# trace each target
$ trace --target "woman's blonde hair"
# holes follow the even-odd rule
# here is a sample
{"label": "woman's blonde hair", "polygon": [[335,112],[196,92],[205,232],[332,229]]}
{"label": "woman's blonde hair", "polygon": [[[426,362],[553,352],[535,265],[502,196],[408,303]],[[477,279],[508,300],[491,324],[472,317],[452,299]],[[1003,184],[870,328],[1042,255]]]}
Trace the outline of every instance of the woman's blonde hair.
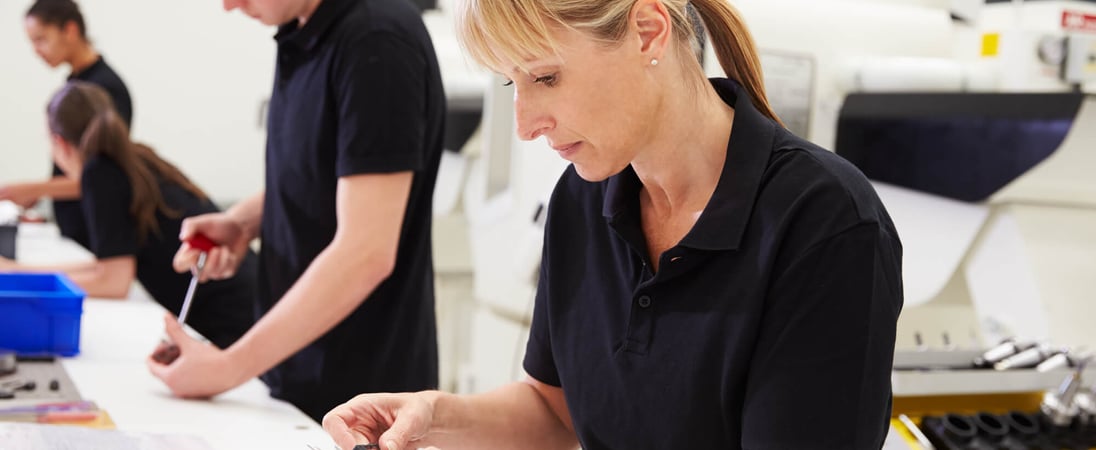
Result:
{"label": "woman's blonde hair", "polygon": [[[558,47],[552,38],[551,25],[561,26],[582,32],[608,43],[620,43],[628,27],[628,19],[635,0],[461,0],[457,15],[457,32],[462,45],[480,64],[497,68],[512,64],[522,67],[523,61],[556,53]],[[743,86],[760,112],[774,120],[779,120],[770,105],[764,90],[760,62],[754,41],[738,11],[725,0],[660,0],[669,12],[676,43],[683,49],[690,49],[698,37],[689,20],[688,9],[690,5],[702,19],[710,37],[719,61],[727,76]]]}

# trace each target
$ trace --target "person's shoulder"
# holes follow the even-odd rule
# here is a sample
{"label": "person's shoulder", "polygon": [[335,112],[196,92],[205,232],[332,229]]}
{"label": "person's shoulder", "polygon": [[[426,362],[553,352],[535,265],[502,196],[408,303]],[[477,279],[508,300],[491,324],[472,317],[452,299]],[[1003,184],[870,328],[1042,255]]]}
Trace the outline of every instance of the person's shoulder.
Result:
{"label": "person's shoulder", "polygon": [[88,81],[94,82],[105,89],[118,88],[125,89],[125,85],[120,76],[108,62],[101,56],[99,61],[92,67],[88,71]]}
{"label": "person's shoulder", "polygon": [[117,73],[113,66],[109,64],[105,58],[101,56],[96,67],[98,70],[107,75],[114,78],[120,78]]}
{"label": "person's shoulder", "polygon": [[888,223],[890,219],[870,182],[858,168],[837,154],[799,137],[784,129],[778,128],[770,161],[763,180],[763,191],[781,193],[780,197],[793,199],[796,204],[804,206],[810,212],[847,220],[851,223],[858,222]]}
{"label": "person's shoulder", "polygon": [[610,180],[605,180],[598,182],[591,182],[584,179],[578,174],[575,166],[571,163],[563,172],[560,176],[553,191],[553,199],[558,198],[572,202],[580,202],[584,203],[593,200],[600,200],[604,194],[607,185]]}
{"label": "person's shoulder", "polygon": [[128,178],[125,172],[117,162],[110,158],[102,156],[97,156],[88,159],[84,164],[81,174],[81,186],[85,189],[95,189],[125,187],[129,186]]}
{"label": "person's shoulder", "polygon": [[342,21],[340,28],[343,40],[357,42],[380,39],[387,37],[395,38],[411,46],[420,46],[424,38],[428,39],[428,34],[420,13],[411,2],[404,0],[376,0],[367,2],[358,1],[349,9]]}
{"label": "person's shoulder", "polygon": [[606,189],[609,181],[593,182],[587,181],[580,176],[573,165],[569,165],[560,176],[552,193],[549,205],[549,218],[567,217],[563,222],[572,223],[581,218],[600,217]]}
{"label": "person's shoulder", "polygon": [[124,171],[118,163],[111,158],[103,156],[94,156],[85,161],[82,173],[84,177],[89,174],[96,176],[102,174],[113,175],[120,174],[124,175]]}

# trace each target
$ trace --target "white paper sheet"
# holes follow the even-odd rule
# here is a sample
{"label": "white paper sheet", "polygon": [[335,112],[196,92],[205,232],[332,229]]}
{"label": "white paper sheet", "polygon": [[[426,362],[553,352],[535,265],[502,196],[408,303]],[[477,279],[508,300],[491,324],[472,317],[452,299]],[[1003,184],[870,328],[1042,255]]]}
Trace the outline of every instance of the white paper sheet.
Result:
{"label": "white paper sheet", "polygon": [[103,430],[60,425],[47,425],[24,423],[0,423],[0,450],[28,450],[33,449],[78,450],[213,450],[204,440],[194,436],[141,433],[112,430]]}

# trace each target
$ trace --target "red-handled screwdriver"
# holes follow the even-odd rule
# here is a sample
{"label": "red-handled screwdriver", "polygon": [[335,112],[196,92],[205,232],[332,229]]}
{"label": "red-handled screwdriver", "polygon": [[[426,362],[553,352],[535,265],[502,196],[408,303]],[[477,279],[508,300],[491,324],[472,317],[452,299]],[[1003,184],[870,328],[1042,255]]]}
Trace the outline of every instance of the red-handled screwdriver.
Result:
{"label": "red-handled screwdriver", "polygon": [[191,247],[201,251],[196,264],[192,269],[192,278],[187,289],[178,319],[178,323],[183,324],[186,318],[202,271],[203,271],[209,251],[213,249],[215,245],[212,241],[203,235],[196,234],[186,241]]}
{"label": "red-handled screwdriver", "polygon": [[[196,265],[191,269],[192,277],[185,295],[178,319],[180,325],[184,324],[196,290],[199,279],[207,259],[209,251],[213,249],[215,245],[212,241],[203,235],[196,234],[186,241],[190,247],[200,250],[200,253]],[[165,339],[153,353],[153,359],[163,364],[170,364],[180,356],[180,351],[177,345]]]}

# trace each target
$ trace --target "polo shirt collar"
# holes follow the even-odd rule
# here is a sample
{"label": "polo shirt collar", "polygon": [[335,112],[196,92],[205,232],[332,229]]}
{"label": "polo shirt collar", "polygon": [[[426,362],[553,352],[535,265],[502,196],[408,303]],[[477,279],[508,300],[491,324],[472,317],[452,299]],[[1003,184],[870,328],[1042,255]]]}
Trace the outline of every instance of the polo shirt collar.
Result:
{"label": "polo shirt collar", "polygon": [[305,51],[310,51],[315,48],[327,32],[344,14],[345,10],[358,0],[322,0],[312,15],[303,27],[299,27],[299,21],[295,18],[286,23],[279,26],[274,38],[279,44],[290,44],[296,46]]}
{"label": "polo shirt collar", "polygon": [[102,65],[105,64],[103,56],[100,54],[96,60],[90,65],[78,72],[73,72],[68,76],[67,80],[73,80],[80,79],[79,77],[83,76],[88,73]]}
{"label": "polo shirt collar", "polygon": [[[703,250],[738,250],[752,213],[763,175],[768,165],[775,133],[775,123],[759,112],[744,89],[733,80],[719,78],[709,80],[722,99],[735,110],[735,114],[724,167],[712,197],[694,226],[682,240],[680,245]],[[640,218],[638,196],[642,184],[630,165],[626,169],[608,179],[603,206],[603,215],[612,222],[618,217]]]}

